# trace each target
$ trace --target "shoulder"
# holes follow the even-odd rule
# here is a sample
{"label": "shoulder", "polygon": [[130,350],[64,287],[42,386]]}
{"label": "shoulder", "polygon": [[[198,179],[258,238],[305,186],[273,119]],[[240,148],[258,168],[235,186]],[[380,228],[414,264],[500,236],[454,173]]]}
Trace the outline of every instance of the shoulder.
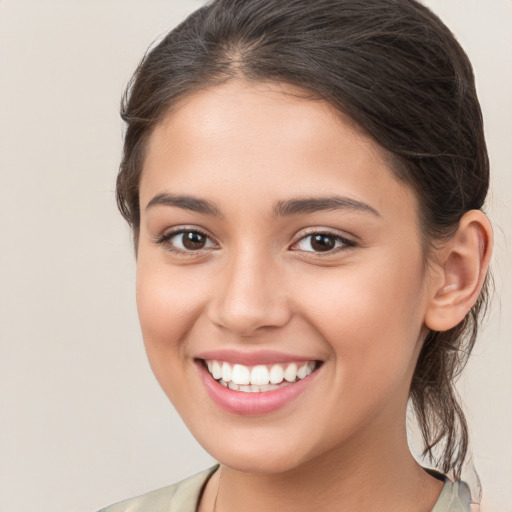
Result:
{"label": "shoulder", "polygon": [[175,484],[160,488],[144,494],[109,506],[98,512],[195,512],[199,498],[205,485],[209,478],[217,469],[217,465]]}
{"label": "shoulder", "polygon": [[445,482],[441,493],[432,511],[433,512],[471,512],[471,494],[468,485],[464,482],[460,481],[454,482],[445,477]]}

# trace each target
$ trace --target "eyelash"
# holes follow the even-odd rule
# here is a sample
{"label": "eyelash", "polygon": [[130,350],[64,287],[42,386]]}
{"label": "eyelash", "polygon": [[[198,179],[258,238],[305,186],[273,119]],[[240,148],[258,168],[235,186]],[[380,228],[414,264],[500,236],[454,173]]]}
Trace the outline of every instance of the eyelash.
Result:
{"label": "eyelash", "polygon": [[158,238],[154,241],[159,245],[162,245],[171,252],[182,255],[187,255],[202,254],[209,249],[201,249],[196,251],[190,250],[183,250],[176,247],[169,243],[171,239],[179,235],[182,235],[188,233],[194,233],[199,234],[206,238],[206,239],[211,240],[211,238],[208,234],[201,230],[197,228],[193,228],[185,229],[182,228],[163,234]]}
{"label": "eyelash", "polygon": [[[301,242],[311,237],[315,236],[321,236],[330,238],[334,240],[335,244],[339,242],[340,244],[339,246],[332,249],[324,252],[320,251],[303,251],[303,252],[315,254],[315,257],[325,257],[330,256],[334,254],[354,248],[357,245],[355,241],[349,239],[337,233],[327,230],[316,230],[303,234],[299,240],[292,245],[292,248],[296,246]],[[299,249],[292,249],[295,250],[301,250]]]}
{"label": "eyelash", "polygon": [[[308,253],[312,253],[316,256],[325,257],[346,250],[354,248],[357,244],[352,240],[346,238],[337,233],[331,232],[327,230],[317,230],[305,234],[292,245],[292,251],[301,249],[293,249],[293,247],[297,246],[300,242],[316,235],[332,238],[335,243],[340,242],[340,246],[324,252],[320,251],[302,251]],[[211,241],[211,237],[203,231],[197,228],[185,229],[181,228],[170,232],[165,233],[156,239],[155,243],[159,245],[164,245],[166,249],[174,253],[182,255],[195,255],[202,254],[211,248],[195,250],[186,250],[180,249],[169,243],[172,238],[188,233],[194,233],[199,234]]]}

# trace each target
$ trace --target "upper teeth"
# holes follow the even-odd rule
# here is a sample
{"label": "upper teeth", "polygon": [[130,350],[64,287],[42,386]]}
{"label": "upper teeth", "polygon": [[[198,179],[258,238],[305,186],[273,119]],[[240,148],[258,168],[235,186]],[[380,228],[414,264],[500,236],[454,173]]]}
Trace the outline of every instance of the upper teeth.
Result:
{"label": "upper teeth", "polygon": [[240,364],[232,364],[225,362],[214,360],[207,360],[206,364],[210,373],[215,380],[221,380],[225,383],[232,383],[238,385],[251,385],[264,386],[270,384],[276,385],[285,381],[291,383],[304,378],[310,374],[315,367],[316,363],[312,361],[298,363],[276,364],[270,366],[262,365],[258,365],[250,367]]}

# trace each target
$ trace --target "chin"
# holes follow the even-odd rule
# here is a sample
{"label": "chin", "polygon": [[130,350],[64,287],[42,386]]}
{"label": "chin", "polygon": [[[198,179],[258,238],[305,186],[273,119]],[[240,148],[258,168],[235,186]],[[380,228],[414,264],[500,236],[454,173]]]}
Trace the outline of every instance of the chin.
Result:
{"label": "chin", "polygon": [[284,437],[277,435],[271,440],[261,438],[257,435],[250,436],[238,435],[226,435],[213,440],[211,434],[205,433],[205,437],[196,436],[196,438],[207,452],[222,464],[236,471],[255,474],[272,474],[283,473],[294,469],[313,457],[305,443],[297,441],[293,436]]}
{"label": "chin", "polygon": [[247,450],[240,452],[220,450],[216,458],[223,465],[233,470],[245,473],[258,474],[275,474],[288,472],[299,466],[301,461],[296,457],[289,455],[279,454],[247,453]]}

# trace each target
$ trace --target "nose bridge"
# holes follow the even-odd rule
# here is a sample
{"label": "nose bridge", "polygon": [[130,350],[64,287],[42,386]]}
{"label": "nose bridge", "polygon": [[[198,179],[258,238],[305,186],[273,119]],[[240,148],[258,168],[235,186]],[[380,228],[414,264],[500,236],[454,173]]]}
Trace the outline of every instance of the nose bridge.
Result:
{"label": "nose bridge", "polygon": [[219,287],[211,311],[211,320],[216,324],[240,336],[251,336],[259,329],[263,327],[277,327],[285,325],[288,321],[290,316],[284,284],[277,259],[271,254],[260,247],[250,246],[245,246],[236,251],[227,260],[218,281]]}

